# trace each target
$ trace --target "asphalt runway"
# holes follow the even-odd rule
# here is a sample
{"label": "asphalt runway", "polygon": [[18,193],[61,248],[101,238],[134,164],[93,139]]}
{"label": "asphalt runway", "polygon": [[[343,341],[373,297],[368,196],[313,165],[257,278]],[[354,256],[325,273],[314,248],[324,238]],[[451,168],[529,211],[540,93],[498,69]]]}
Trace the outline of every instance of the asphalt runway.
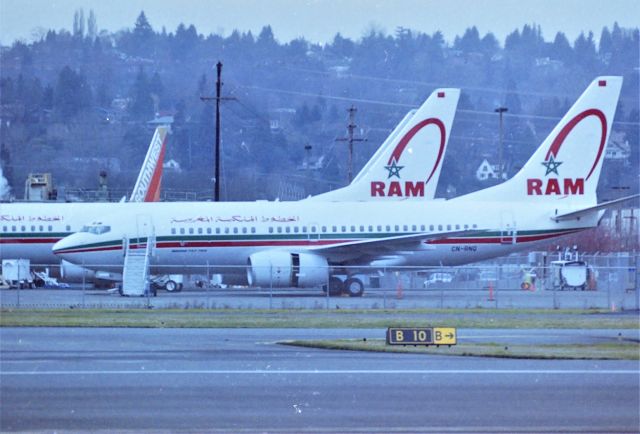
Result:
{"label": "asphalt runway", "polygon": [[[3,432],[22,431],[75,431],[304,432],[567,432],[637,432],[640,428],[640,369],[637,361],[596,361],[518,360],[338,351],[299,348],[275,344],[279,340],[309,338],[382,338],[385,330],[235,329],[1,328],[0,333],[0,390],[2,399],[0,428]],[[618,330],[459,330],[459,340],[517,343],[532,342],[590,342],[616,338]],[[638,330],[625,331],[624,338],[638,339]]]}
{"label": "asphalt runway", "polygon": [[50,289],[0,290],[0,305],[4,308],[63,308],[76,307],[99,308],[163,308],[252,309],[334,309],[338,308],[355,309],[491,308],[507,308],[586,309],[637,310],[640,306],[640,300],[636,291],[552,291],[495,290],[491,293],[485,290],[427,289],[370,289],[361,297],[327,297],[318,289],[281,289],[277,290],[240,288],[232,289],[187,290],[177,293],[158,291],[157,297],[122,297],[117,292],[97,289],[76,289]]}

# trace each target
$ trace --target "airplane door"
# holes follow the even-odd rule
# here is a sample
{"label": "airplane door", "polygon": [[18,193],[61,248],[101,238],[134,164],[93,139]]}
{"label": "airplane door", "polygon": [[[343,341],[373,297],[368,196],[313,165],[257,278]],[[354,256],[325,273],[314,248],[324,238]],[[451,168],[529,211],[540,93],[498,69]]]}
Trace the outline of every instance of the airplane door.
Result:
{"label": "airplane door", "polygon": [[316,223],[312,223],[309,225],[308,232],[308,240],[311,242],[316,242],[319,240],[320,236],[320,226]]}
{"label": "airplane door", "polygon": [[501,213],[500,236],[500,240],[501,244],[516,244],[517,238],[517,232],[515,219],[511,211],[504,211]]}
{"label": "airplane door", "polygon": [[133,233],[132,241],[138,245],[142,242],[150,240],[153,236],[154,232],[153,223],[150,215],[141,214],[136,216],[136,230],[134,235]]}

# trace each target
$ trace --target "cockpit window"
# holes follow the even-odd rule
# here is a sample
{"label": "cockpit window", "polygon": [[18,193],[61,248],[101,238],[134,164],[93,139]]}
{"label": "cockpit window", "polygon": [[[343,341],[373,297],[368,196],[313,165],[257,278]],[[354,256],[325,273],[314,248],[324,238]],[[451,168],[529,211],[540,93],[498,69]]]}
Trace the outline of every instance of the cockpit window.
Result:
{"label": "cockpit window", "polygon": [[111,230],[110,226],[101,224],[93,224],[91,225],[87,225],[83,226],[80,232],[90,233],[98,235],[106,233],[110,231]]}

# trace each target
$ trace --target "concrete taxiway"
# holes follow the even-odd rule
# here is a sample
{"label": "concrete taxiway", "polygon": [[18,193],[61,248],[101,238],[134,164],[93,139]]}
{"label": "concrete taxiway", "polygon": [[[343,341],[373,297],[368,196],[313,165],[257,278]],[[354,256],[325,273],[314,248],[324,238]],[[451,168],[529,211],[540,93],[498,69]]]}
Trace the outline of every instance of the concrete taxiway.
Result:
{"label": "concrete taxiway", "polygon": [[[289,339],[354,338],[382,338],[385,330],[236,329],[0,328],[0,389],[2,400],[0,428],[3,432],[45,430],[164,431],[329,431],[333,432],[464,431],[544,432],[571,431],[637,432],[640,425],[640,370],[637,361],[599,361],[517,360],[319,350],[282,346],[274,342]],[[459,340],[519,343],[556,342],[589,342],[617,338],[617,331],[603,330],[575,331],[501,330],[459,330]],[[638,331],[626,331],[623,338],[637,339]]]}

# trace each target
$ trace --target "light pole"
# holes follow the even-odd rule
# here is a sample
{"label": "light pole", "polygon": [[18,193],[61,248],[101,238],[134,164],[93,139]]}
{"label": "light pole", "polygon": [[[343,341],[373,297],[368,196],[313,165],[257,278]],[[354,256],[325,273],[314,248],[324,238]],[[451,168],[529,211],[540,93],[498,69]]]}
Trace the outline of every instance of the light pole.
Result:
{"label": "light pole", "polygon": [[503,179],[503,171],[504,173],[503,166],[503,113],[507,112],[508,108],[502,106],[495,109],[494,111],[499,114],[499,162],[498,160],[499,175],[501,182]]}

